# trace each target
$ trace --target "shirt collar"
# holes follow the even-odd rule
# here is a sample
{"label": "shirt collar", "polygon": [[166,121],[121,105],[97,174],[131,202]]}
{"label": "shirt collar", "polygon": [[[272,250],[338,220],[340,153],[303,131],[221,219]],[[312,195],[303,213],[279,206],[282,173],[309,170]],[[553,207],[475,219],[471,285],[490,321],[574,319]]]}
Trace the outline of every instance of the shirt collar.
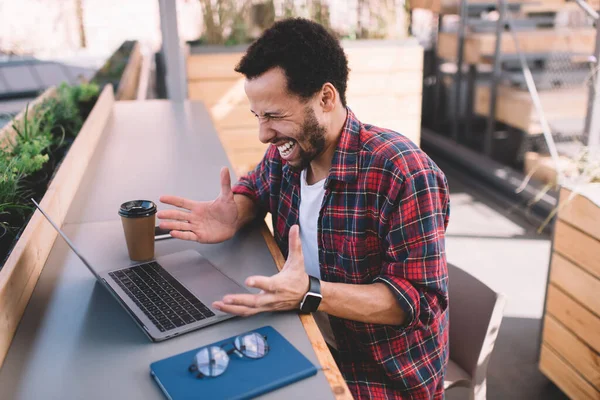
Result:
{"label": "shirt collar", "polygon": [[360,138],[361,124],[352,111],[347,107],[347,115],[344,127],[342,130],[336,150],[333,157],[329,175],[326,186],[332,179],[345,182],[351,182],[356,180],[358,176],[358,153],[360,149]]}

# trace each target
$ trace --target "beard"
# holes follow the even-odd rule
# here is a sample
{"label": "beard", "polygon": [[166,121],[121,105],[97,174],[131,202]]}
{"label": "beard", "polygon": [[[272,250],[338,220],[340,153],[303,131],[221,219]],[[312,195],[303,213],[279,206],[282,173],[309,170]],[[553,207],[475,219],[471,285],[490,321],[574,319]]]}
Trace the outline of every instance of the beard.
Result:
{"label": "beard", "polygon": [[[313,109],[307,106],[305,113],[305,118],[300,132],[299,132],[294,136],[302,139],[297,140],[299,148],[299,160],[289,163],[290,167],[295,170],[299,171],[303,170],[309,166],[310,162],[318,156],[324,151],[326,142],[325,138],[326,134],[326,128],[319,124]],[[303,146],[299,146],[301,142]]]}

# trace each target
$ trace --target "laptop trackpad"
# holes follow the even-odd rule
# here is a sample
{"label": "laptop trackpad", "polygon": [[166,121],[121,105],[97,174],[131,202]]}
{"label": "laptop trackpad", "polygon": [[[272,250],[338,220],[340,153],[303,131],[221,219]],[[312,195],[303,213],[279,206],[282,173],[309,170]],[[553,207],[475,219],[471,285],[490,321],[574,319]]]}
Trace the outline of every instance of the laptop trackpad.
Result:
{"label": "laptop trackpad", "polygon": [[198,252],[194,250],[187,250],[156,258],[158,263],[176,279],[208,307],[216,313],[222,314],[212,308],[212,302],[222,299],[224,295],[228,294],[243,293],[249,293],[247,289],[239,285],[221,272],[203,256]]}

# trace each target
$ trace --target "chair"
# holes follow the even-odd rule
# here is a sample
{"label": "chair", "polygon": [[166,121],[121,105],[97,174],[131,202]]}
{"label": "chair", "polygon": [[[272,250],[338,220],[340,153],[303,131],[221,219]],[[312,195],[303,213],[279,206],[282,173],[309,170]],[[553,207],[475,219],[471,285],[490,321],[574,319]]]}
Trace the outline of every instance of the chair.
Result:
{"label": "chair", "polygon": [[486,381],[487,369],[503,316],[505,301],[505,295],[496,292],[473,276],[454,265],[448,264],[449,316],[449,361],[444,386],[446,390],[455,387],[465,387],[470,389],[470,400],[484,400],[486,396]]}

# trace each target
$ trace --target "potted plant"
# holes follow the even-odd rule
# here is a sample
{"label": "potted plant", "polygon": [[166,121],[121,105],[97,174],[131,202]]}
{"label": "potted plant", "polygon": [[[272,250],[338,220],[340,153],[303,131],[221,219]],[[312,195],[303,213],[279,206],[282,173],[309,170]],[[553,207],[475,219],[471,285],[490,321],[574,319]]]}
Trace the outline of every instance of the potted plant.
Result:
{"label": "potted plant", "polygon": [[95,102],[100,91],[96,84],[84,84],[73,86],[63,84],[56,90],[56,94],[44,100],[32,110],[27,105],[22,118],[13,122],[11,127],[14,134],[6,138],[3,146],[0,150],[0,215],[2,216],[0,230],[0,259],[3,265],[11,249],[25,227],[33,211],[29,198],[42,199],[56,170],[80,129],[84,119],[89,113],[89,106]]}

